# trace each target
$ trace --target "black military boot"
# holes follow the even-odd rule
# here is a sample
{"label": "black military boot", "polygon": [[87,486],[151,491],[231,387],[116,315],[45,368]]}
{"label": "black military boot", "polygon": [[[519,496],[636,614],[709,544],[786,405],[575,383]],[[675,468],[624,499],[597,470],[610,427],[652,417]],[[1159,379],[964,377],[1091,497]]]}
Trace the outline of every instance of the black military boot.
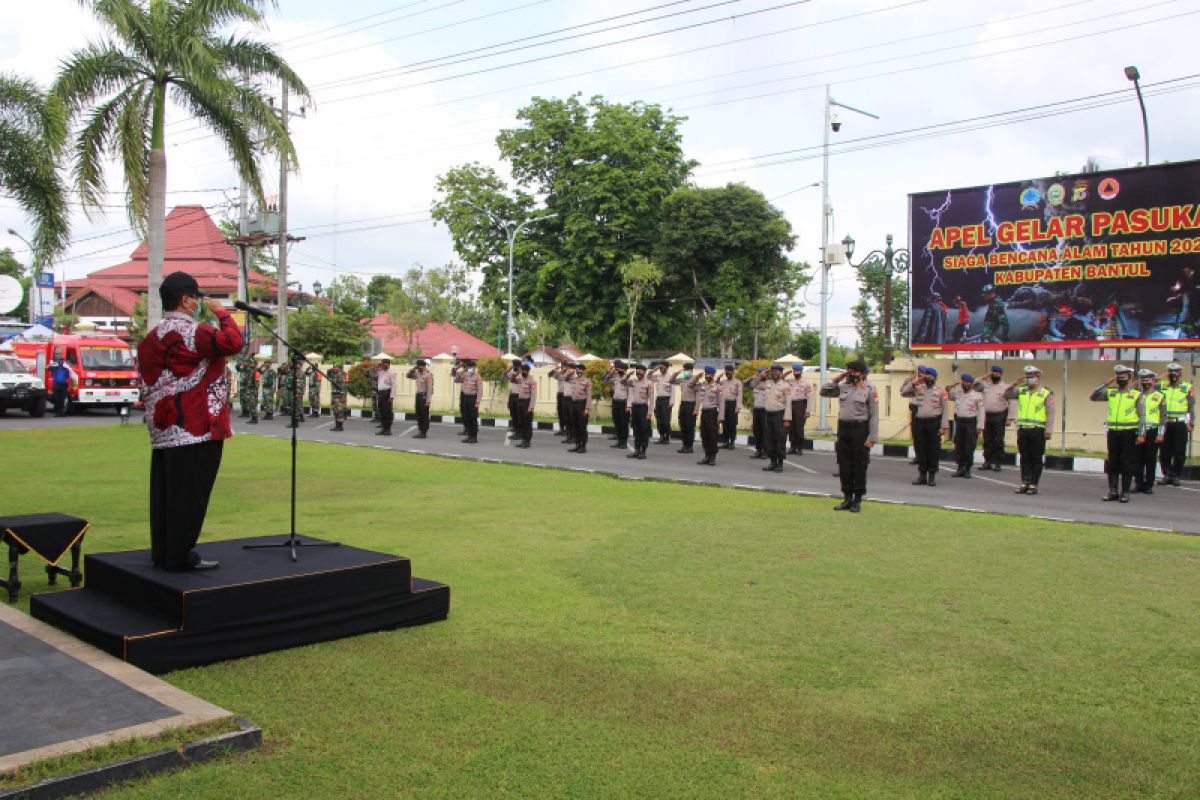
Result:
{"label": "black military boot", "polygon": [[761,468],[763,472],[764,471],[772,472],[775,471],[775,461],[773,458],[769,464]]}
{"label": "black military boot", "polygon": [[971,471],[974,465],[968,464],[964,466],[963,471],[962,477],[968,479],[972,478]]}
{"label": "black military boot", "polygon": [[689,454],[693,453],[693,447],[689,445],[685,445],[676,451],[679,453],[684,454]]}
{"label": "black military boot", "polygon": [[647,456],[646,455],[647,448],[643,446],[637,452],[635,457],[640,460],[645,460]]}
{"label": "black military boot", "polygon": [[834,511],[839,511],[850,510],[852,505],[854,504],[854,497],[847,493],[841,503],[834,507]]}
{"label": "black military boot", "polygon": [[625,456],[630,459],[635,459],[640,457],[641,450],[639,447],[635,447],[634,451]]}
{"label": "black military boot", "polygon": [[271,421],[275,418],[274,417],[273,413],[267,413],[264,418],[267,421]]}
{"label": "black military boot", "polygon": [[344,430],[342,421],[337,421],[333,429],[334,432],[340,432]]}
{"label": "black military boot", "polygon": [[258,419],[256,416],[252,416],[254,417],[251,417],[247,424],[258,424]]}
{"label": "black military boot", "polygon": [[932,471],[928,473],[927,482],[928,486],[932,487],[936,486],[936,471]]}
{"label": "black military boot", "polygon": [[612,448],[616,448],[623,449],[627,447],[627,443],[619,440],[609,446]]}
{"label": "black military boot", "polygon": [[1120,496],[1118,490],[1118,476],[1111,474],[1107,476],[1108,478],[1108,492],[1102,499],[1106,502],[1118,500]]}
{"label": "black military boot", "polygon": [[571,452],[575,452],[581,454],[586,454],[587,450],[586,444],[580,444]]}
{"label": "black military boot", "polygon": [[1130,499],[1129,495],[1132,482],[1132,476],[1125,475],[1127,476],[1122,476],[1121,487],[1121,493],[1119,498],[1119,502],[1124,503],[1128,503]]}
{"label": "black military boot", "polygon": [[919,477],[911,482],[912,485],[928,485],[928,482],[925,471],[921,471],[919,474]]}
{"label": "black military boot", "polygon": [[965,477],[966,466],[961,464],[957,466],[957,470],[953,473],[952,477],[958,478]]}
{"label": "black military boot", "polygon": [[855,495],[852,501],[851,505],[848,510],[853,513],[858,513],[861,511],[861,507],[862,495]]}
{"label": "black military boot", "polygon": [[783,459],[778,459],[775,464],[773,471],[777,473],[783,473]]}

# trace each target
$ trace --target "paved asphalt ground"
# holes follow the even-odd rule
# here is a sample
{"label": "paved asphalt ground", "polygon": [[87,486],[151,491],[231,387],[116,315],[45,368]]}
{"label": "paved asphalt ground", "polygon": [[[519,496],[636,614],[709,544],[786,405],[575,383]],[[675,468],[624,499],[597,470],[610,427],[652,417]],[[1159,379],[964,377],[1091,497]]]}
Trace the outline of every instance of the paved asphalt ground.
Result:
{"label": "paved asphalt ground", "polygon": [[[627,480],[654,479],[841,498],[833,453],[806,451],[802,457],[789,456],[782,474],[761,471],[765,461],[752,460],[753,449],[740,444],[734,451],[720,450],[715,467],[697,465],[702,453],[677,454],[678,443],[650,445],[646,460],[626,459],[628,452],[611,448],[607,435],[591,433],[587,454],[571,453],[554,432],[535,432],[531,449],[512,448],[505,428],[481,428],[478,445],[462,444],[458,424],[434,423],[426,440],[413,439],[416,424],[397,419],[391,437],[376,436],[371,421],[357,418],[347,421],[345,432],[333,433],[330,417],[304,421],[299,430],[300,440],[397,450],[413,453],[610,474]],[[1020,471],[1007,466],[1002,473],[974,471],[972,480],[952,478],[953,465],[939,473],[937,487],[911,486],[917,470],[904,459],[873,456],[868,475],[868,500],[1068,521],[1099,523],[1200,535],[1200,486],[1157,487],[1153,496],[1135,494],[1127,505],[1100,501],[1107,488],[1103,475],[1046,470],[1037,496],[1015,495]],[[14,411],[0,417],[0,430],[117,424],[114,412],[101,411],[79,416],[33,420]],[[253,426],[235,418],[235,432],[286,439],[291,435],[285,423],[278,419]],[[869,519],[870,503],[866,503],[861,518]],[[140,415],[134,415],[131,424],[140,424]]]}

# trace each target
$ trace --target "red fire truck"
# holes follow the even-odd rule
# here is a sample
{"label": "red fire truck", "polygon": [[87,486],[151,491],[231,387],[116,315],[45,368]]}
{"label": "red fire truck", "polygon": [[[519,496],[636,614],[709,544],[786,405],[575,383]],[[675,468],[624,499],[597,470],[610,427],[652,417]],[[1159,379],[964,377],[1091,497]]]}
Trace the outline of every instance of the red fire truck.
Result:
{"label": "red fire truck", "polygon": [[69,408],[75,409],[108,407],[113,408],[131,407],[139,401],[138,376],[133,352],[129,344],[116,337],[104,335],[75,334],[71,335],[56,335],[50,341],[29,341],[11,340],[11,346],[19,358],[35,362],[48,390],[51,394],[54,387],[49,367],[61,358],[74,374],[75,378],[69,391]]}

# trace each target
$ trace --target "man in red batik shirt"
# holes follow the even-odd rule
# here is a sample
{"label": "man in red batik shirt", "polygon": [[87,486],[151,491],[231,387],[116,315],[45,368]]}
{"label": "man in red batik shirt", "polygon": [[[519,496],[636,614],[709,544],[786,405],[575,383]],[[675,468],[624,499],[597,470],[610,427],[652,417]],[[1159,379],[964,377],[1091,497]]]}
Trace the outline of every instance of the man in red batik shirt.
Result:
{"label": "man in red batik shirt", "polygon": [[239,352],[244,340],[235,321],[220,303],[210,298],[202,301],[218,319],[219,328],[197,322],[203,296],[194,277],[182,271],[166,275],[159,290],[165,314],[159,324],[145,336],[138,348],[140,380],[152,447],[150,490],[151,555],[154,566],[172,571],[216,568],[219,562],[202,560],[194,548],[199,537],[221,458],[223,441],[232,435],[229,418],[229,395],[225,357]]}

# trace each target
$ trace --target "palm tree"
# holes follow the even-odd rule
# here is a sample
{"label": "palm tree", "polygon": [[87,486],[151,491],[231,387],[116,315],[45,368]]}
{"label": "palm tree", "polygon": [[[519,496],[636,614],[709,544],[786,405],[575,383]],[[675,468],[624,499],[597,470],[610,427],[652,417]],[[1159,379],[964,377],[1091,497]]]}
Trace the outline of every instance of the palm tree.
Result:
{"label": "palm tree", "polygon": [[65,188],[57,169],[57,159],[61,151],[66,129],[61,105],[53,99],[49,100],[34,82],[16,76],[0,73],[0,189],[13,197],[34,222],[32,259],[37,263],[45,263],[64,250],[69,242],[69,221]]}
{"label": "palm tree", "polygon": [[259,159],[266,150],[276,153],[288,169],[296,168],[296,154],[285,127],[269,97],[253,84],[255,79],[272,79],[308,101],[308,91],[303,82],[269,45],[240,35],[219,36],[219,30],[236,23],[262,24],[263,0],[85,0],[107,31],[107,37],[74,52],[62,67],[51,93],[65,105],[71,124],[83,119],[74,144],[73,180],[87,212],[98,210],[104,186],[104,156],[115,155],[122,164],[130,222],[149,239],[148,326],[153,327],[161,317],[160,287],[164,260],[166,172],[165,129],[168,96],[221,140],[245,183],[263,199]]}

